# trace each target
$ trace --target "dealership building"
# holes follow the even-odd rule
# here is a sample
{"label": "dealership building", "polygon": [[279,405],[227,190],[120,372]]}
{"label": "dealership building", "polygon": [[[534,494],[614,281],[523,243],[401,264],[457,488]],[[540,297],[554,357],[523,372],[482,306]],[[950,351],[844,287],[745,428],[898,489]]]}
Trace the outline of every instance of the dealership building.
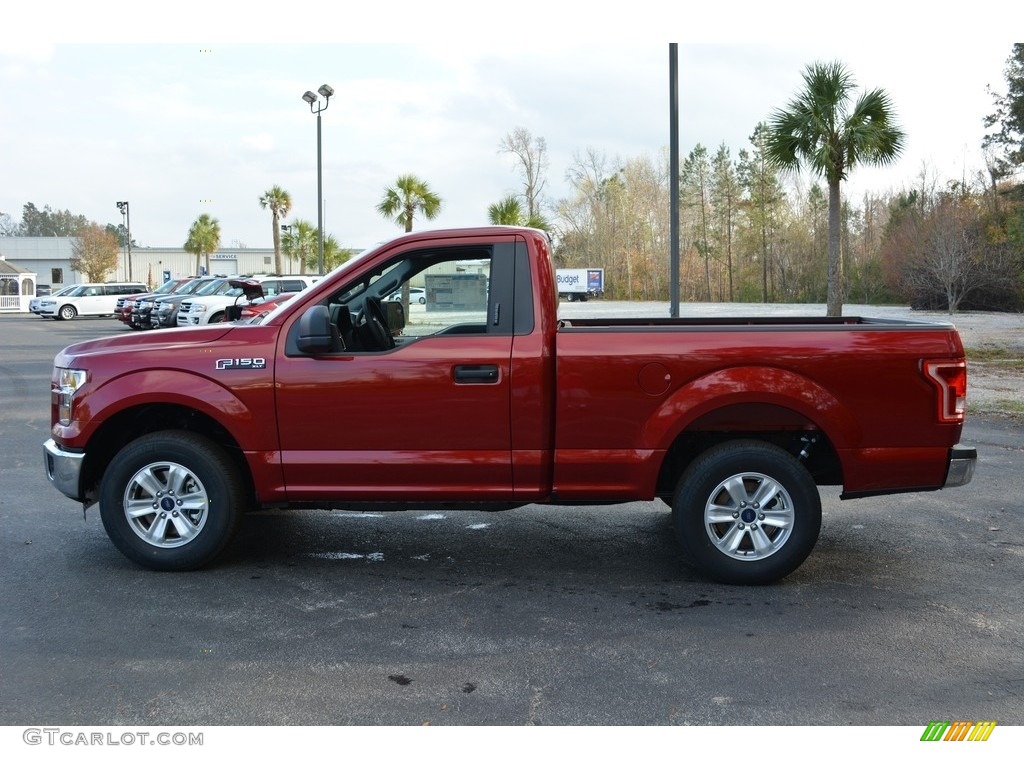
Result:
{"label": "dealership building", "polygon": [[[28,300],[35,296],[37,285],[47,285],[54,291],[65,285],[87,281],[85,276],[73,270],[70,265],[75,237],[16,237],[0,236],[0,311],[28,311]],[[139,281],[155,287],[172,278],[196,275],[196,256],[180,248],[166,248],[133,246],[129,255],[126,249],[122,249],[116,269],[106,276],[109,281]],[[215,274],[264,274],[274,272],[274,252],[272,248],[222,248],[210,255],[210,273]],[[282,268],[288,275],[302,272],[299,260],[282,255]]]}

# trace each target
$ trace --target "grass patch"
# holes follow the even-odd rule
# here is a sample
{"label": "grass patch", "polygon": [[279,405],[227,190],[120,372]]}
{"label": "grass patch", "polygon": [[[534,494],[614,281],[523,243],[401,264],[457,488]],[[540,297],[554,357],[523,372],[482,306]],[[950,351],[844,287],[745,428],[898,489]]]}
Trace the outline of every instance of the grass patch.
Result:
{"label": "grass patch", "polygon": [[1010,349],[1005,347],[989,346],[975,347],[965,349],[965,356],[969,362],[990,365],[1003,369],[1015,371],[1024,371],[1024,353],[1019,349]]}
{"label": "grass patch", "polygon": [[986,414],[997,414],[1010,415],[1018,417],[1024,417],[1024,401],[1018,399],[1006,398],[997,398],[979,402],[971,402],[968,407],[969,413]]}
{"label": "grass patch", "polygon": [[995,400],[992,404],[993,407],[1003,412],[1019,414],[1024,414],[1024,402],[1017,400],[1005,398],[1001,398]]}

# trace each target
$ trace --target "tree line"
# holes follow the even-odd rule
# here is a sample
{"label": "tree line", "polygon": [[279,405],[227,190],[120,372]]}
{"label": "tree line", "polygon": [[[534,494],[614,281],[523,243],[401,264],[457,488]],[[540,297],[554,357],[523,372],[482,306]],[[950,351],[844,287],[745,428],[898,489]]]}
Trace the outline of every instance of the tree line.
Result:
{"label": "tree line", "polygon": [[[991,92],[995,111],[984,118],[986,168],[970,179],[939,180],[927,168],[899,192],[868,193],[855,202],[841,197],[841,186],[858,166],[890,164],[899,156],[905,138],[888,95],[880,88],[857,94],[853,75],[839,62],[812,64],[805,69],[803,91],[754,128],[744,148],[694,146],[682,160],[679,180],[680,296],[683,301],[827,303],[829,315],[839,314],[843,303],[907,303],[920,308],[1024,310],[1024,185],[1014,180],[1024,164],[1024,44],[1015,44],[1006,65],[1007,92]],[[530,226],[548,231],[558,267],[603,267],[607,297],[630,300],[664,300],[669,296],[670,196],[669,159],[665,151],[657,157],[610,158],[594,148],[576,153],[565,173],[569,194],[556,200],[545,196],[548,161],[546,140],[518,126],[499,141],[498,153],[510,155],[522,182],[521,192],[508,195],[480,213],[491,223]],[[68,212],[28,204],[18,225],[0,213],[1,233],[43,236],[83,234],[78,271],[113,268],[127,234],[121,226],[100,227]],[[276,272],[282,272],[282,254],[299,260],[303,272],[319,268],[319,232],[306,220],[285,221],[292,208],[290,193],[276,185],[259,197],[258,204],[270,212]],[[426,180],[405,173],[384,190],[376,211],[408,233],[417,219],[436,219],[444,202]],[[196,256],[196,272],[221,245],[218,219],[203,213],[190,227],[184,248]],[[353,254],[330,235],[323,240],[324,270],[333,268]]]}
{"label": "tree line", "polygon": [[[902,191],[866,194],[859,200],[842,200],[839,187],[857,165],[890,163],[902,151],[903,133],[893,118],[893,107],[884,91],[876,89],[857,96],[851,74],[839,64],[814,64],[805,71],[805,88],[790,103],[754,128],[747,146],[734,153],[730,147],[694,147],[681,161],[679,188],[681,259],[680,293],[683,301],[826,302],[829,314],[837,314],[843,302],[908,303],[919,308],[1023,310],[1024,306],[1024,185],[1013,181],[1024,165],[1024,44],[1016,44],[1006,65],[1007,93],[993,95],[997,109],[983,121],[991,131],[985,139],[986,168],[970,179],[940,180],[926,169]],[[571,194],[551,204],[556,262],[561,266],[604,267],[606,295],[618,299],[664,300],[669,290],[669,164],[667,156],[612,159],[593,149],[576,154],[566,174]]]}

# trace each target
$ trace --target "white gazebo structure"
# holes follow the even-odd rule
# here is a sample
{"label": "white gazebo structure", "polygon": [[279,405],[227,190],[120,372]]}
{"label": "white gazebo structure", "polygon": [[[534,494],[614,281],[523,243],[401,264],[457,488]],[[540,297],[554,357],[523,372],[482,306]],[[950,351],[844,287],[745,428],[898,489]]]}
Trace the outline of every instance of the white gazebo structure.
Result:
{"label": "white gazebo structure", "polygon": [[35,297],[36,289],[36,273],[25,270],[0,259],[0,313],[28,312],[31,299]]}

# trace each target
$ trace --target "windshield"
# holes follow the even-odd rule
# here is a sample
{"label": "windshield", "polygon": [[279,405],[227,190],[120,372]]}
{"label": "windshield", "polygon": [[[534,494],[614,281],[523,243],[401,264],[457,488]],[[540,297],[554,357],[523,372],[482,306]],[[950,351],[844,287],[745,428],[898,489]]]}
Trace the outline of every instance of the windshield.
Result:
{"label": "windshield", "polygon": [[221,293],[230,288],[227,278],[221,278],[208,281],[207,284],[195,291],[195,295],[200,296],[206,296]]}
{"label": "windshield", "polygon": [[172,293],[179,295],[188,295],[194,293],[202,286],[205,281],[199,278],[195,278],[173,290]]}
{"label": "windshield", "polygon": [[376,251],[382,243],[378,243],[373,246],[364,250],[350,258],[324,275],[315,283],[306,287],[290,299],[268,313],[256,319],[252,324],[257,325],[267,324],[277,317],[291,305],[302,301],[303,296],[308,292],[318,289],[335,275],[351,267],[372,252]]}

